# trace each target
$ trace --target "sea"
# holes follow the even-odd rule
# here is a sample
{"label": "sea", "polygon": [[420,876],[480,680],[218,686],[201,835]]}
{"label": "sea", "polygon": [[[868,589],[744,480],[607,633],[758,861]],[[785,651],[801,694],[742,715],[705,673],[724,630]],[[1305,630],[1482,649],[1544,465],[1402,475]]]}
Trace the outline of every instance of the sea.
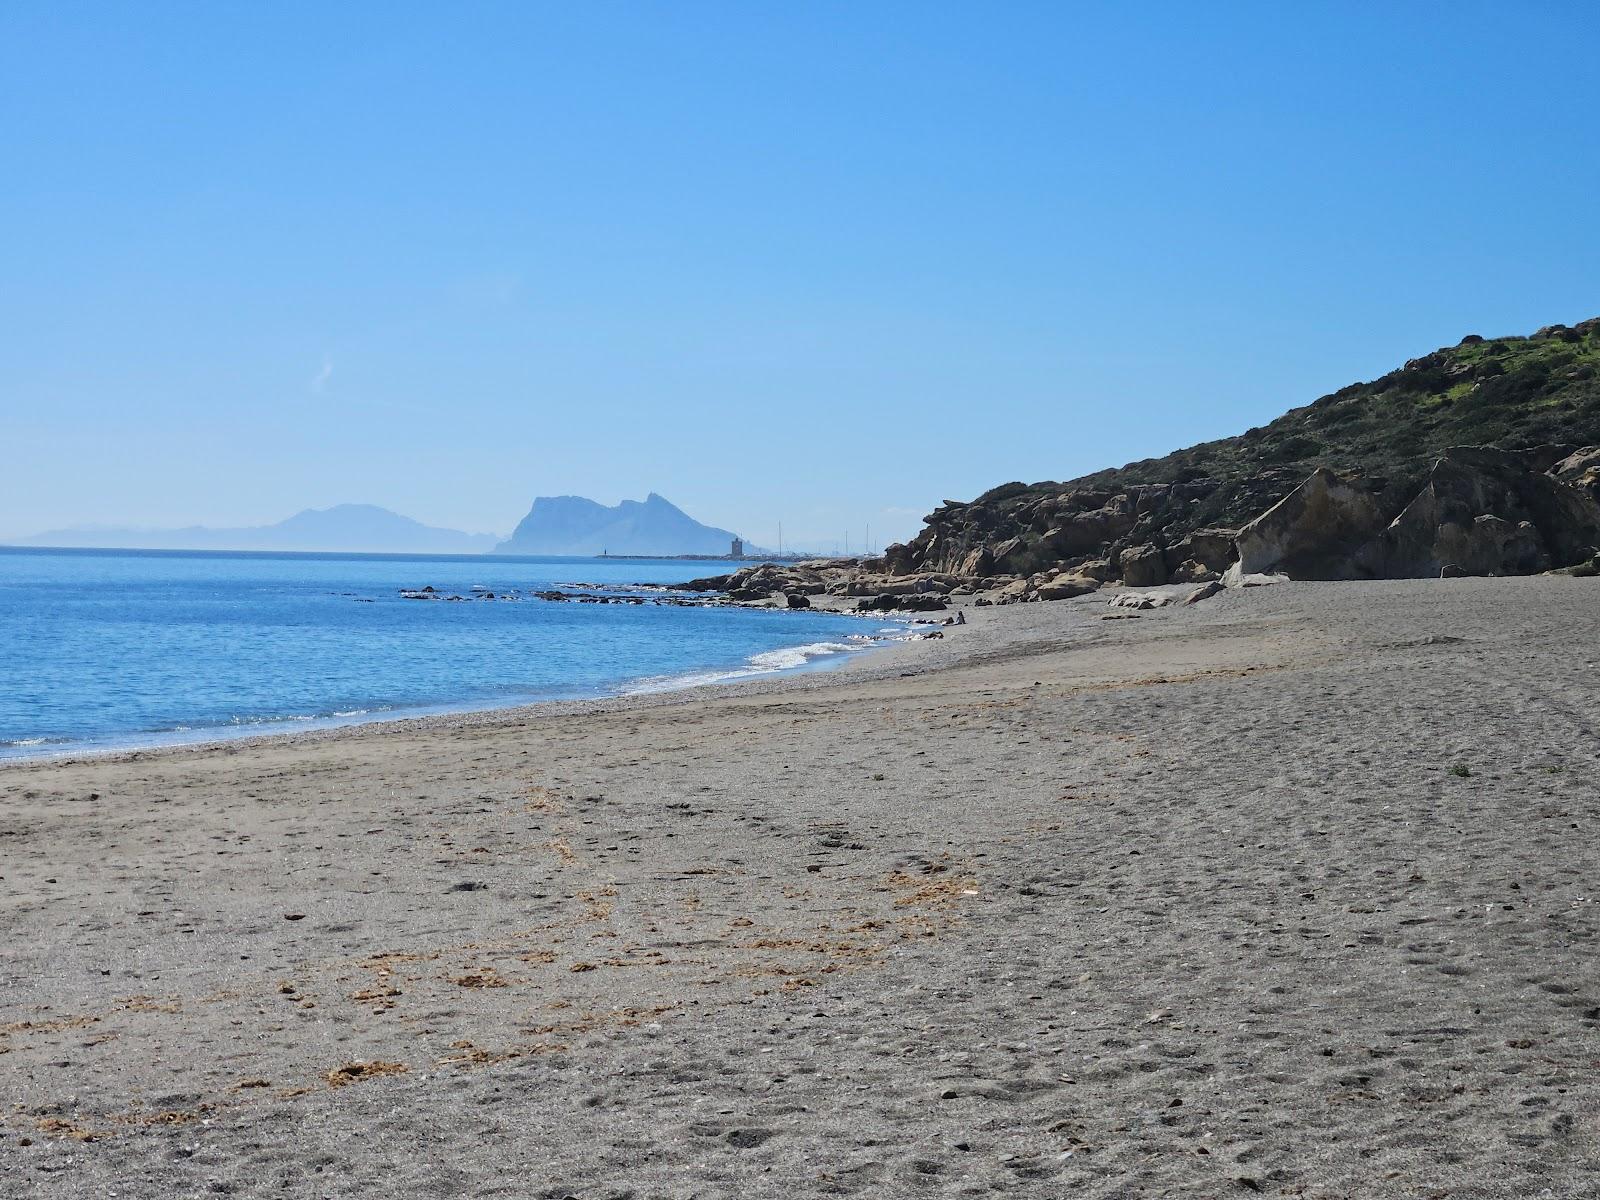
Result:
{"label": "sea", "polygon": [[[351,724],[384,719],[664,690],[824,667],[908,634],[906,626],[883,619],[816,612],[673,606],[671,585],[732,569],[727,560],[0,549],[0,760],[134,748]],[[537,590],[604,596],[611,604],[538,600]]]}

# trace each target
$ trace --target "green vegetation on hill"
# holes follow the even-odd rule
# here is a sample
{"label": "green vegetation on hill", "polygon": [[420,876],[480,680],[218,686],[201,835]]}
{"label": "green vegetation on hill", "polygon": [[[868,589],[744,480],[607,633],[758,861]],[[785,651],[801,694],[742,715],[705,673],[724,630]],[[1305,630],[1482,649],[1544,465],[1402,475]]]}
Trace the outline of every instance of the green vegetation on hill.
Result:
{"label": "green vegetation on hill", "polygon": [[[886,551],[892,570],[1023,575],[1048,567],[1100,563],[1095,570],[1116,575],[1123,551],[1162,556],[1166,570],[1176,569],[1202,545],[1231,543],[1227,533],[1265,512],[1321,467],[1337,472],[1373,495],[1378,511],[1392,517],[1414,498],[1441,456],[1452,447],[1486,447],[1514,453],[1527,473],[1540,474],[1573,449],[1600,445],[1600,317],[1573,327],[1549,326],[1528,337],[1485,338],[1473,335],[1368,383],[1353,384],[1245,433],[1062,482],[1004,484],[968,503],[948,502],[928,516],[924,529],[909,543]],[[1502,505],[1513,528],[1525,517],[1524,505]]]}
{"label": "green vegetation on hill", "polygon": [[1232,525],[1249,519],[1319,466],[1365,475],[1375,493],[1398,495],[1413,491],[1441,452],[1451,446],[1491,446],[1514,451],[1549,444],[1600,445],[1600,317],[1573,327],[1551,326],[1529,337],[1467,338],[1454,347],[1438,350],[1370,383],[1353,384],[1247,432],[1061,483],[1011,484],[993,490],[973,503],[1015,505],[1023,498],[1083,488],[1114,490],[1140,484],[1216,479],[1223,485],[1202,503],[1201,520]]}

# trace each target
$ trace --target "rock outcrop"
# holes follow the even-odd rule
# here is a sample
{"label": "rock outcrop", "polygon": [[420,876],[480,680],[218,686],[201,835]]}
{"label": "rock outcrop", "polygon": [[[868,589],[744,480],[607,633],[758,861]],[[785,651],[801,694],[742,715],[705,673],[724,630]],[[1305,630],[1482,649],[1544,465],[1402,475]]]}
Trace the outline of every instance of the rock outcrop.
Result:
{"label": "rock outcrop", "polygon": [[904,575],[933,570],[976,576],[1003,574],[1025,576],[1054,567],[1075,568],[1098,562],[1109,564],[1106,575],[1121,578],[1125,554],[1139,577],[1166,576],[1198,555],[1197,564],[1185,569],[1197,575],[1224,570],[1231,559],[1231,534],[1219,545],[1202,537],[1196,545],[1185,540],[1200,529],[1185,528],[1181,536],[1169,538],[1162,533],[1217,484],[1216,480],[1192,480],[1181,483],[1151,485],[1125,490],[1065,487],[1041,496],[1021,483],[994,489],[969,505],[948,501],[928,517],[926,528],[911,543],[889,547],[885,556],[889,572]]}
{"label": "rock outcrop", "polygon": [[[1481,447],[1451,447],[1435,461],[1421,487],[1398,512],[1390,512],[1360,479],[1344,479],[1319,469],[1302,486],[1239,532],[1236,575],[1282,574],[1294,579],[1403,578],[1473,575],[1523,575],[1585,562],[1600,544],[1600,503],[1584,485],[1561,477],[1582,454],[1559,456],[1554,448],[1535,448],[1521,453]],[[1553,457],[1558,466],[1540,470]]]}
{"label": "rock outcrop", "polygon": [[1143,587],[1158,586],[1167,583],[1167,572],[1162,551],[1154,545],[1146,544],[1121,551],[1118,558],[1122,579],[1129,587]]}
{"label": "rock outcrop", "polygon": [[1435,574],[1444,571],[1511,573],[1567,567],[1585,560],[1595,541],[1592,504],[1600,498],[1600,322],[1600,318],[1571,326],[1549,326],[1526,338],[1470,338],[1412,361],[1374,382],[1347,387],[1241,435],[1061,483],[1006,483],[967,503],[947,501],[934,510],[915,539],[885,551],[884,570],[896,578],[955,572],[996,602],[1038,597],[1047,582],[1065,573],[1142,587],[1164,582],[1206,582],[1222,576],[1305,579]]}
{"label": "rock outcrop", "polygon": [[1339,579],[1356,575],[1355,558],[1362,548],[1383,530],[1389,520],[1376,499],[1366,489],[1343,480],[1325,468],[1317,468],[1306,481],[1239,531],[1236,541],[1239,574],[1285,573],[1296,579]]}
{"label": "rock outcrop", "polygon": [[768,564],[698,583],[748,603],[822,594],[852,598],[871,610],[910,609],[965,595],[984,605],[1071,599],[1106,585],[1140,588],[1225,581],[1244,586],[1299,580],[1529,573],[1551,569],[1584,575],[1600,558],[1600,328],[1599,318],[1575,326],[1548,326],[1529,338],[1471,339],[1410,362],[1374,383],[1353,385],[1244,434],[1065,483],[1005,483],[968,503],[945,501],[911,542],[889,546],[880,560]]}
{"label": "rock outcrop", "polygon": [[[856,611],[938,611],[953,597],[976,596],[982,604],[1069,600],[1113,583],[1140,590],[1170,583],[1207,583],[1198,596],[1211,595],[1220,578],[1233,587],[1298,580],[1524,574],[1553,569],[1583,575],[1600,559],[1600,503],[1591,478],[1600,472],[1600,451],[1545,446],[1517,452],[1457,446],[1435,460],[1415,493],[1400,497],[1374,489],[1366,478],[1318,468],[1277,502],[1236,531],[1207,526],[1163,547],[1155,542],[1101,547],[1103,557],[1071,559],[1037,567],[1049,551],[1041,541],[1018,536],[961,556],[961,566],[990,566],[991,574],[908,570],[902,546],[881,559],[764,563],[684,585],[691,590],[719,590],[736,602],[805,609],[817,595],[854,600]],[[1091,512],[1120,511],[1123,506],[1100,502]]]}
{"label": "rock outcrop", "polygon": [[1487,448],[1453,448],[1435,464],[1425,485],[1385,531],[1376,573],[1389,577],[1433,577],[1448,567],[1467,575],[1527,574],[1572,565],[1590,558],[1600,542],[1600,505],[1587,489],[1548,472],[1533,471],[1527,457]]}
{"label": "rock outcrop", "polygon": [[1033,592],[1039,600],[1048,601],[1068,599],[1095,591],[1100,587],[1100,581],[1081,575],[1074,574],[1057,576],[1035,586]]}

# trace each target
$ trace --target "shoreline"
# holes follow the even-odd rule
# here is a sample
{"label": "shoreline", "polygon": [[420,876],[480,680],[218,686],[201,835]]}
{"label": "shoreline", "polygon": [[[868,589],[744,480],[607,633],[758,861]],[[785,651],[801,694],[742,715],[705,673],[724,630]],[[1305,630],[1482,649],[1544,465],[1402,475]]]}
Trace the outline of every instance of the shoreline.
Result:
{"label": "shoreline", "polygon": [[[755,695],[787,685],[816,686],[819,678],[850,675],[886,654],[931,644],[915,633],[905,637],[874,639],[871,644],[805,663],[708,682],[689,682],[657,689],[620,691],[585,697],[533,699],[506,704],[421,706],[402,712],[349,717],[307,718],[305,724],[273,729],[244,731],[232,736],[216,736],[225,726],[196,730],[194,738],[177,737],[170,741],[88,748],[78,744],[57,751],[45,750],[22,755],[0,755],[0,774],[15,768],[143,760],[163,755],[225,752],[276,744],[295,745],[351,737],[479,727],[544,715],[563,716],[615,712],[624,707],[644,707],[687,702],[720,694]],[[862,615],[878,622],[903,621],[908,631],[920,629],[906,615],[875,613]],[[943,633],[946,628],[932,623],[926,629]],[[802,643],[786,649],[799,650],[814,643]]]}
{"label": "shoreline", "polygon": [[968,1194],[1406,1196],[1444,1192],[1455,1200],[1579,1194],[1600,1167],[1596,945],[1600,750],[1589,729],[1598,582],[1542,578],[1279,584],[1109,622],[1094,598],[982,609],[942,640],[906,643],[813,675],[70,762],[18,764],[3,773],[0,998],[0,1195],[99,1194],[640,1196]]}
{"label": "shoreline", "polygon": [[[745,666],[691,670],[673,677],[629,677],[588,696],[528,696],[508,703],[468,701],[410,705],[388,710],[263,719],[255,723],[263,728],[219,726],[137,732],[69,742],[9,743],[0,749],[0,772],[17,765],[136,757],[172,751],[201,750],[268,741],[305,738],[377,726],[406,726],[416,722],[435,722],[543,710],[557,705],[577,712],[612,701],[740,685],[749,682],[840,671],[850,662],[918,639],[917,614],[862,613],[819,608],[809,611],[903,626],[904,635],[852,635],[868,639],[850,650],[808,657],[802,662],[766,669],[749,666],[754,658],[807,650],[823,643],[803,642],[746,657]],[[661,684],[645,689],[640,686],[654,681]],[[703,679],[717,673],[724,678]],[[114,739],[116,744],[96,745]]]}

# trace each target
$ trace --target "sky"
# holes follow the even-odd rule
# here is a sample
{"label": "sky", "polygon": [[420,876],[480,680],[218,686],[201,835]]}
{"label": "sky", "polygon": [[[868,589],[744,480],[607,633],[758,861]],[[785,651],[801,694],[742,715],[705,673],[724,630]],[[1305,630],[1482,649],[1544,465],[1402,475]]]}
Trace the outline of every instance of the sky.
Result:
{"label": "sky", "polygon": [[380,504],[437,526],[507,533],[539,494],[582,494],[607,503],[658,491],[698,518],[758,541],[816,546],[909,538],[933,506],[1011,480],[1063,479],[1239,431],[1472,332],[1497,336],[1600,315],[1599,9],[1587,4],[744,3],[50,3],[8,0],[0,25],[0,538],[79,524],[247,526],[346,501]]}

